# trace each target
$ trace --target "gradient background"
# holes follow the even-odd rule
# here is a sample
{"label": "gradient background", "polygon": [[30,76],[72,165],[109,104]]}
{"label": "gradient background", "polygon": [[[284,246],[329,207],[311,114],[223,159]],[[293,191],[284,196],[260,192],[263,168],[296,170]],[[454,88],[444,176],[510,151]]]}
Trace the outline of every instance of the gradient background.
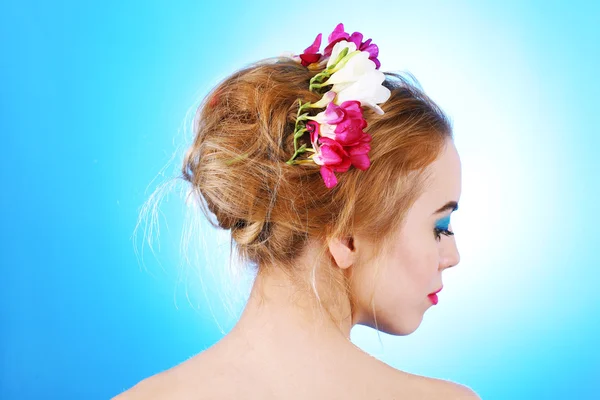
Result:
{"label": "gradient background", "polygon": [[[199,250],[199,276],[179,256],[181,236],[187,220],[184,202],[175,189],[165,196],[153,226],[143,222],[133,236],[140,207],[159,183],[176,174],[189,133],[190,114],[203,94],[226,75],[254,60],[305,49],[320,31],[326,35],[341,21],[349,31],[360,30],[380,45],[383,70],[410,71],[454,121],[456,144],[463,162],[462,206],[452,219],[462,261],[443,276],[445,287],[438,305],[427,312],[420,328],[410,336],[395,337],[357,326],[352,333],[354,342],[381,360],[409,372],[453,380],[471,387],[484,399],[599,399],[600,335],[598,200],[600,193],[599,137],[600,7],[597,2],[510,1],[396,2],[263,2],[142,1],[46,2],[2,0],[0,11],[0,57],[1,211],[0,250],[0,399],[107,399],[153,374],[172,367],[215,343],[234,323],[249,281],[242,280],[239,290],[220,274],[227,262],[227,236],[202,225],[202,239],[190,238],[191,248]],[[152,228],[155,241],[143,245],[144,228]],[[236,302],[227,292],[241,294]]]}

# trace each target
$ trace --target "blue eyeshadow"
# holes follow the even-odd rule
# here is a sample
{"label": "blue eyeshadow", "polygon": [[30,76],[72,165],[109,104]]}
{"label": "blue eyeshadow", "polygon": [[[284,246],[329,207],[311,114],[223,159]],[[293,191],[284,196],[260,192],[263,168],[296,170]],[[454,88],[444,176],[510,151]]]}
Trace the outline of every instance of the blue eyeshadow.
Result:
{"label": "blue eyeshadow", "polygon": [[450,216],[448,216],[444,218],[438,221],[437,220],[436,227],[440,229],[446,230],[449,228],[450,220]]}

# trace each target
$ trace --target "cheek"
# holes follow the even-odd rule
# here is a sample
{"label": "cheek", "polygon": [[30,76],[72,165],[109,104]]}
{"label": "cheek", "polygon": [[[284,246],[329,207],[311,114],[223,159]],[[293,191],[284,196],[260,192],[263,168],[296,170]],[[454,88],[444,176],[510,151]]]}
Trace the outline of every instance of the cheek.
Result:
{"label": "cheek", "polygon": [[437,248],[427,243],[418,243],[406,241],[406,245],[397,247],[394,252],[386,269],[386,276],[381,277],[388,285],[395,286],[395,291],[399,296],[406,297],[422,297],[424,291],[431,289],[431,285],[435,284],[438,259]]}
{"label": "cheek", "polygon": [[426,299],[427,295],[434,285],[438,283],[437,271],[438,265],[438,249],[433,237],[430,244],[420,236],[416,241],[414,235],[412,239],[407,237],[398,241],[390,251],[369,263],[353,277],[352,290],[356,299],[363,307],[368,307],[374,289],[377,306],[387,310],[394,309],[400,313],[412,308]]}

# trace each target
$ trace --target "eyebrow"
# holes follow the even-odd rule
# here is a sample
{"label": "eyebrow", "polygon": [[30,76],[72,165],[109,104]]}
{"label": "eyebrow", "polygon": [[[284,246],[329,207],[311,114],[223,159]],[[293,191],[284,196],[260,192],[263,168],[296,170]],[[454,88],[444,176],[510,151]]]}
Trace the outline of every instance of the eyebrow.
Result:
{"label": "eyebrow", "polygon": [[450,201],[443,206],[433,213],[433,215],[437,214],[442,213],[448,210],[455,211],[458,209],[458,203],[455,201]]}

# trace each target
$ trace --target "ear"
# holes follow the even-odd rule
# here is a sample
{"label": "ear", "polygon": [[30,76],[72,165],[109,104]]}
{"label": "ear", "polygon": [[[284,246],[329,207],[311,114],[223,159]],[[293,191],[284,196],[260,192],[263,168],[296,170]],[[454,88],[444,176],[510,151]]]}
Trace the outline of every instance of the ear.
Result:
{"label": "ear", "polygon": [[357,256],[356,253],[356,249],[354,245],[354,239],[351,237],[341,239],[339,238],[333,238],[329,239],[328,244],[329,250],[339,268],[345,269],[349,268],[353,264],[354,264]]}

